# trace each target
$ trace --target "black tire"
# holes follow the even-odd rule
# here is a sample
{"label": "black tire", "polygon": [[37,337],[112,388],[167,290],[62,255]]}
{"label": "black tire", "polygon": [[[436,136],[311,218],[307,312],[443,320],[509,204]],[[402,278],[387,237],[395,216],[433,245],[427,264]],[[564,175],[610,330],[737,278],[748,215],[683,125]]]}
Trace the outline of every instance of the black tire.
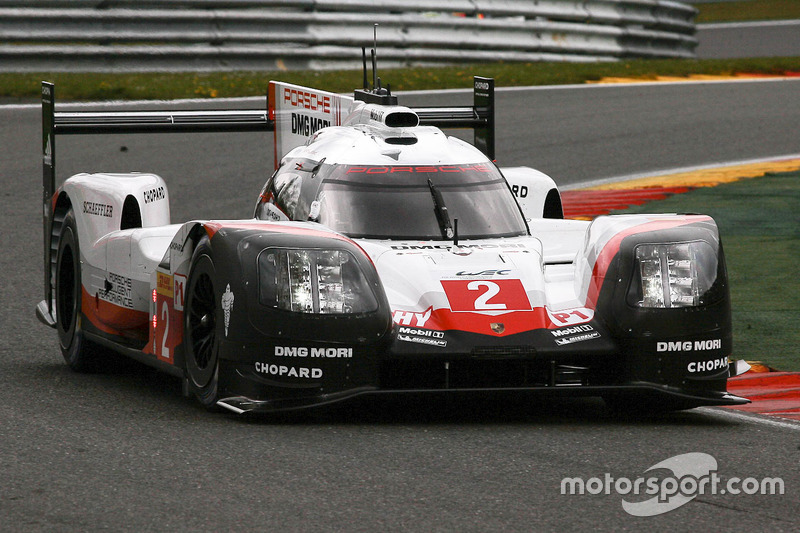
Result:
{"label": "black tire", "polygon": [[80,372],[91,372],[97,370],[101,351],[97,345],[86,339],[81,327],[81,311],[82,295],[80,253],[77,228],[73,212],[70,208],[63,222],[59,239],[55,277],[55,302],[57,329],[61,351],[66,362],[71,369]]}
{"label": "black tire", "polygon": [[219,335],[218,326],[221,310],[218,302],[220,294],[215,287],[215,270],[213,261],[206,245],[202,244],[197,247],[193,256],[187,288],[184,319],[185,368],[189,389],[206,408],[214,408],[218,398],[219,355]]}

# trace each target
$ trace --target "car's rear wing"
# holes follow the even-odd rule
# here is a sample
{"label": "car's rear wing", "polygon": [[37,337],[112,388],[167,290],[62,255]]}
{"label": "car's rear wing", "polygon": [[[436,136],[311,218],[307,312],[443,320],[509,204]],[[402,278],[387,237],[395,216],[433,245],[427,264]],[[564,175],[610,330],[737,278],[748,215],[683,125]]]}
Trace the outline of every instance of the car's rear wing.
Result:
{"label": "car's rear wing", "polygon": [[[51,266],[51,250],[50,246],[56,178],[56,137],[60,135],[87,134],[223,132],[246,132],[275,131],[275,167],[285,153],[311,136],[316,131],[309,127],[304,135],[291,139],[291,121],[276,120],[276,108],[280,109],[279,95],[288,87],[302,91],[303,98],[319,95],[333,95],[338,101],[346,103],[339,111],[347,111],[354,98],[317,90],[270,81],[265,110],[200,110],[178,111],[81,112],[55,112],[55,85],[42,81],[43,202],[44,266],[44,303],[36,309],[41,319],[52,324],[53,277]],[[420,117],[420,124],[448,128],[469,128],[474,130],[475,145],[491,159],[495,159],[494,79],[474,77],[473,106],[455,107],[425,107],[413,109]]]}
{"label": "car's rear wing", "polygon": [[[297,146],[305,144],[316,132],[325,127],[345,124],[348,118],[361,102],[386,106],[397,106],[397,98],[386,89],[368,90],[356,90],[354,96],[342,95],[280,82],[270,82],[268,97],[268,118],[274,122],[275,140],[275,164],[277,169],[281,157]],[[419,107],[410,109],[419,117],[419,125],[429,125],[444,128],[468,128],[474,130],[474,145],[491,159],[495,159],[494,96],[494,79],[475,77],[473,83],[473,105],[458,107]]]}

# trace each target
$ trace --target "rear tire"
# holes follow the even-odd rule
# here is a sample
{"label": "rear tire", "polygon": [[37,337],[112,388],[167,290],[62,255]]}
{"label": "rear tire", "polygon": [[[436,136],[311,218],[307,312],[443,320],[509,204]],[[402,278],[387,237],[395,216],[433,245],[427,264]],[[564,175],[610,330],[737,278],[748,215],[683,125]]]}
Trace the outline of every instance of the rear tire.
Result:
{"label": "rear tire", "polygon": [[206,408],[214,408],[218,399],[219,353],[219,338],[218,323],[221,311],[218,302],[219,294],[214,285],[215,271],[214,264],[207,246],[202,242],[194,252],[187,288],[184,318],[184,343],[186,347],[185,368],[189,389]]}
{"label": "rear tire", "polygon": [[81,315],[82,295],[80,252],[76,221],[70,208],[63,222],[59,240],[55,277],[55,303],[57,328],[60,346],[65,361],[72,370],[80,372],[89,372],[97,370],[100,350],[97,345],[86,339],[81,327],[82,313]]}

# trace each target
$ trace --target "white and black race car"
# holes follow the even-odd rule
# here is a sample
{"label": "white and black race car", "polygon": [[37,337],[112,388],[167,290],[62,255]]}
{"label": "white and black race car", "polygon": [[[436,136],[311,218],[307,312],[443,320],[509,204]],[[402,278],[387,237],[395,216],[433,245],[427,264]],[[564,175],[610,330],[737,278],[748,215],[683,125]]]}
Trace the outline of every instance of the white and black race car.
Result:
{"label": "white and black race car", "polygon": [[[36,307],[39,319],[57,330],[62,353],[73,370],[89,370],[112,349],[182,378],[186,389],[207,406],[221,406],[238,413],[310,407],[360,395],[393,392],[435,392],[529,391],[604,396],[612,405],[676,409],[748,402],[725,391],[732,345],[730,298],[723,252],[716,223],[706,215],[606,215],[589,222],[563,219],[559,191],[551,178],[531,168],[497,168],[494,159],[494,81],[475,77],[472,108],[410,108],[397,105],[396,96],[379,87],[356,91],[353,97],[271,81],[266,111],[210,111],[99,113],[54,113],[54,86],[43,83],[44,225],[44,300]],[[274,130],[277,168],[258,195],[253,219],[170,222],[168,184],[155,174],[77,174],[56,188],[55,141],[58,134]],[[450,126],[475,129],[475,146],[441,132]]]}

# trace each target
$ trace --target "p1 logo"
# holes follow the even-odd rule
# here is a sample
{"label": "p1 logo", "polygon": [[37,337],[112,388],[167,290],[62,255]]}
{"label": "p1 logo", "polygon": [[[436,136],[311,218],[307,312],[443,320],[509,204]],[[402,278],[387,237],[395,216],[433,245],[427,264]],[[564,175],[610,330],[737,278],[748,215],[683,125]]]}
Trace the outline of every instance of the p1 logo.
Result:
{"label": "p1 logo", "polygon": [[593,318],[594,314],[593,310],[586,308],[579,308],[575,309],[568,309],[561,311],[552,312],[548,309],[548,315],[552,323],[557,327],[571,326],[588,322]]}

